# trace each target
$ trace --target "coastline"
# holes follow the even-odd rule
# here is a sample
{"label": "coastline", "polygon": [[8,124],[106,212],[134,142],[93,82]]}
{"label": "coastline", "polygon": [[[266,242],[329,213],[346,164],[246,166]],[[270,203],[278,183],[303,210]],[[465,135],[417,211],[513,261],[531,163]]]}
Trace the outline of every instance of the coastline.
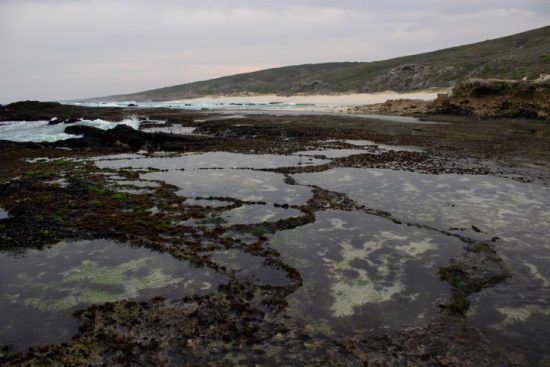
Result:
{"label": "coastline", "polygon": [[[242,352],[245,363],[267,354],[275,341],[283,352],[302,349],[304,335],[319,355],[342,342],[349,346],[349,354],[325,356],[330,363],[352,366],[394,346],[408,352],[398,356],[412,365],[422,365],[427,347],[448,343],[446,349],[430,358],[463,358],[467,346],[470,366],[490,358],[535,360],[547,354],[544,343],[533,343],[529,348],[513,346],[526,337],[523,327],[546,333],[537,310],[521,324],[504,324],[502,331],[492,329],[484,317],[504,317],[499,310],[516,304],[516,298],[531,299],[542,293],[543,288],[533,288],[537,278],[516,276],[532,258],[524,248],[543,251],[545,237],[539,235],[546,215],[539,207],[548,201],[550,124],[536,120],[477,120],[467,117],[448,124],[405,123],[371,119],[367,123],[354,115],[308,114],[261,114],[228,118],[208,111],[161,108],[98,108],[30,102],[23,102],[0,111],[0,120],[38,119],[76,137],[54,142],[0,142],[4,163],[0,169],[3,191],[0,202],[3,229],[0,233],[0,249],[30,253],[31,261],[45,263],[37,249],[63,251],[66,238],[74,239],[71,257],[80,256],[79,246],[88,244],[126,255],[123,263],[98,263],[92,274],[129,274],[127,278],[101,288],[109,298],[79,300],[77,315],[70,306],[54,312],[23,301],[45,296],[63,305],[66,296],[41,292],[23,298],[3,318],[14,325],[1,343],[0,363],[5,366],[70,364],[77,359],[88,365],[104,354],[107,364],[115,362],[117,348],[140,347],[140,355],[158,365],[172,353],[166,345],[175,345],[203,364],[226,361],[226,350],[218,350],[220,335],[250,343],[254,350]],[[341,263],[341,251],[356,252],[351,246],[322,258],[316,249],[292,256],[284,247],[317,245],[323,237],[331,244],[350,239],[363,244],[374,231],[373,241],[385,238],[395,242],[395,266],[420,272],[429,285],[421,291],[431,302],[412,302],[400,308],[403,298],[396,296],[385,300],[383,313],[363,287],[350,287],[344,296],[332,293],[333,286],[355,283],[364,263],[348,262],[335,282],[329,276]],[[151,286],[155,298],[134,299],[117,291],[126,284],[136,284],[134,272],[124,271],[132,252],[118,242],[176,257],[184,269],[189,265],[219,275],[208,289],[192,290],[185,299]],[[24,324],[14,324],[22,310],[31,316],[44,314],[62,321],[78,316],[72,325],[59,324],[57,335],[34,339],[35,349],[31,351]],[[123,124],[106,130],[69,121],[73,116],[118,121],[136,115],[140,131]],[[239,261],[257,261],[248,267],[256,278],[239,277],[222,262],[227,251]],[[374,319],[398,320],[390,329],[358,330],[354,327]],[[53,264],[56,274],[75,274],[81,267],[65,261]],[[261,364],[289,365],[285,352],[260,360]],[[506,241],[520,225],[530,242]],[[503,225],[493,213],[519,211]],[[311,317],[322,313],[324,324],[305,329]],[[382,279],[391,282],[416,282],[406,274]],[[188,347],[199,333],[207,351]],[[160,342],[152,349],[135,334]],[[493,285],[505,290],[498,299],[490,294]],[[522,281],[518,285],[502,282],[511,274]],[[27,289],[32,280],[8,283]],[[90,289],[73,282],[72,293]],[[468,319],[469,311],[483,312],[482,317]],[[351,309],[343,303],[351,296],[356,301]],[[446,257],[432,266],[434,253]],[[191,273],[200,286],[203,273]],[[502,258],[518,259],[504,267]],[[412,315],[402,323],[396,315]],[[498,192],[507,200],[496,200],[493,193]],[[6,255],[4,263],[19,263]],[[235,322],[245,324],[246,329],[235,328]],[[301,365],[309,357],[298,355]],[[366,358],[356,350],[368,350]],[[77,348],[89,344],[90,351]],[[447,222],[432,224],[441,217]],[[26,273],[28,266],[16,265]]]}
{"label": "coastline", "polygon": [[[270,104],[270,109],[275,111],[283,109],[288,109],[289,104],[294,111],[311,112],[348,112],[350,107],[383,103],[389,100],[400,99],[405,99],[426,101],[435,100],[438,94],[444,93],[448,93],[451,89],[431,89],[421,91],[401,93],[392,91],[374,93],[352,94],[324,95],[303,95],[283,96],[271,94],[244,96],[212,96],[189,99],[184,99],[162,102],[166,104],[186,104],[197,105],[201,104],[223,106],[230,106],[266,104]],[[284,106],[284,108],[278,108],[278,106]]]}

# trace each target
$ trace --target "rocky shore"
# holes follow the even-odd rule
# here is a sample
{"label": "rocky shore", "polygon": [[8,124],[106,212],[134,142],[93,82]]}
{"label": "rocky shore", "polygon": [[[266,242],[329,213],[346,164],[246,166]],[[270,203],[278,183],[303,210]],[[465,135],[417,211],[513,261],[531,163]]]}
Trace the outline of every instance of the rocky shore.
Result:
{"label": "rocky shore", "polygon": [[550,81],[545,75],[538,79],[533,81],[492,80],[474,79],[463,82],[454,87],[450,94],[440,94],[435,101],[410,100],[406,99],[390,100],[385,103],[367,106],[359,106],[353,109],[352,112],[365,113],[379,113],[400,114],[431,115],[466,116],[481,119],[510,118],[520,118],[546,120],[550,120]]}
{"label": "rocky shore", "polygon": [[[463,212],[453,212],[464,203],[445,198],[440,213],[422,212],[421,203],[430,199],[431,191],[412,203],[414,215],[410,217],[397,209],[374,203],[382,192],[398,198],[398,209],[426,182],[430,191],[445,188],[451,183],[465,185],[451,192],[469,193],[469,183],[462,180],[483,177],[478,186],[485,188],[495,185],[534,185],[542,191],[550,184],[550,124],[537,119],[472,119],[461,115],[444,124],[404,123],[336,116],[295,116],[249,115],[228,119],[213,112],[134,108],[90,108],[29,102],[0,107],[0,121],[62,119],[66,132],[76,137],[51,143],[0,142],[0,207],[9,214],[0,221],[0,253],[20,255],[43,249],[55,250],[60,240],[108,239],[170,255],[194,269],[208,269],[226,280],[223,284],[187,296],[108,300],[101,297],[67,315],[79,325],[67,341],[23,349],[13,345],[0,346],[0,364],[10,366],[69,365],[79,366],[220,365],[236,366],[259,365],[413,366],[486,366],[543,365],[550,357],[541,352],[510,353],[470,319],[483,306],[472,298],[505,283],[519,272],[510,265],[510,256],[501,255],[507,243],[482,220],[492,215],[476,216],[474,224],[457,227],[437,222],[446,215],[452,220]],[[413,312],[398,305],[427,308],[411,325],[373,331],[365,320],[375,311],[393,321]],[[340,312],[332,325],[325,314],[304,317],[295,311],[325,292],[342,297],[321,312]],[[363,200],[359,194],[371,175],[420,175],[419,182],[393,187],[391,178]],[[419,291],[393,302],[384,295],[402,282],[414,287],[428,279],[435,282],[437,297]],[[71,123],[71,118],[122,120],[131,116],[140,121],[140,131],[122,125],[106,130]],[[245,216],[245,221],[233,223],[226,219],[229,211],[261,208],[290,215],[258,221],[259,215]],[[255,277],[246,276],[230,261],[223,263],[217,258],[228,251],[250,267],[259,258]],[[103,269],[92,276],[109,291],[118,291],[120,279]],[[397,252],[386,253],[380,249],[355,257],[367,235]],[[344,290],[370,278],[382,277],[378,289],[360,288],[355,294]],[[322,258],[295,258],[284,252],[328,241],[326,249],[306,247],[305,254]],[[149,131],[150,128],[194,128],[192,136]],[[376,293],[389,303],[371,305],[363,299]],[[352,332],[338,332],[339,325],[349,323],[345,317],[355,317]],[[65,278],[55,287],[56,295],[65,291],[70,279]],[[340,237],[354,234],[360,239],[353,247]],[[359,177],[353,191],[344,189],[355,173]],[[342,180],[330,187],[328,178],[318,178],[329,173]],[[492,316],[495,322],[509,320],[499,315],[496,305]],[[343,252],[330,257],[331,248],[342,246]],[[133,276],[144,270],[132,268],[127,272]],[[412,268],[410,281],[401,273]],[[316,289],[311,282],[318,278],[323,279]],[[333,288],[323,291],[320,286],[333,283]],[[315,237],[314,226],[320,226],[320,237]],[[216,193],[206,191],[217,182]],[[523,192],[515,192],[524,206]],[[350,282],[335,282],[339,275]],[[471,207],[478,198],[468,196]],[[332,276],[320,272],[325,265]],[[365,260],[379,261],[374,267]],[[429,299],[428,305],[414,303]],[[74,278],[78,271],[66,272]]]}

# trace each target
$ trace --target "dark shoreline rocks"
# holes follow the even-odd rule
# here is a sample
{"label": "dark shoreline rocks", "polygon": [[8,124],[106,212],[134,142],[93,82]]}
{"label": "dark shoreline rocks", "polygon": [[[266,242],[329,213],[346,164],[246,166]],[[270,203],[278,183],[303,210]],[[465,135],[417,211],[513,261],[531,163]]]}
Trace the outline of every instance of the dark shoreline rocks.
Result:
{"label": "dark shoreline rocks", "polygon": [[[239,356],[239,365],[330,365],[353,366],[376,365],[406,365],[505,366],[510,364],[500,349],[488,343],[481,332],[467,323],[462,316],[442,314],[425,327],[386,332],[381,335],[338,336],[321,333],[312,327],[278,315],[285,309],[288,295],[301,285],[301,274],[281,261],[278,253],[270,250],[263,236],[252,236],[255,242],[247,244],[225,236],[222,228],[204,232],[204,228],[190,227],[179,223],[175,228],[169,218],[185,219],[203,217],[209,209],[185,204],[186,199],[177,195],[172,187],[164,184],[151,194],[121,196],[108,188],[97,167],[76,162],[53,162],[32,163],[25,176],[0,187],[0,201],[14,217],[1,223],[6,229],[0,237],[0,247],[21,251],[50,245],[62,238],[109,238],[171,253],[175,257],[192,261],[198,266],[212,266],[209,257],[199,256],[204,250],[201,242],[205,237],[222,248],[237,248],[258,255],[286,270],[293,282],[285,287],[259,286],[235,279],[219,287],[217,294],[169,300],[158,297],[141,301],[126,300],[92,305],[74,313],[79,325],[78,332],[66,343],[19,351],[8,346],[0,350],[0,364],[8,366],[29,365],[164,365],[192,363],[196,365],[231,365],[231,355]],[[306,214],[299,219],[275,222],[271,230],[284,230],[312,222],[315,212],[331,208],[354,211],[356,204],[344,195],[316,188]],[[481,252],[474,244],[469,246],[459,268],[475,286],[488,284],[493,279],[478,281],[476,265],[482,264],[484,270],[486,261],[479,262],[476,255],[468,256],[468,252]],[[50,179],[69,175],[67,187],[46,184]],[[159,204],[164,213],[152,216],[144,209]],[[478,289],[469,287],[458,299],[462,300]],[[88,135],[102,134],[95,130],[88,130]],[[162,237],[158,234],[172,234],[180,237]]]}
{"label": "dark shoreline rocks", "polygon": [[469,117],[480,119],[490,119],[517,118],[531,120],[543,120],[550,121],[550,80],[542,76],[538,80],[532,81],[501,80],[495,79],[473,79],[462,82],[455,86],[449,94],[441,93],[435,100],[431,101],[404,99],[389,100],[380,104],[357,106],[350,111],[354,113],[363,113],[411,115],[430,120],[432,116]]}
{"label": "dark shoreline rocks", "polygon": [[69,134],[82,135],[82,139],[73,139],[57,142],[57,145],[73,147],[92,146],[115,147],[120,146],[128,148],[130,150],[148,149],[152,150],[185,151],[202,148],[206,146],[214,144],[211,138],[206,137],[186,136],[180,136],[167,133],[149,133],[137,130],[125,125],[118,125],[112,129],[106,130],[88,126],[80,125],[75,125],[66,127],[65,132]]}
{"label": "dark shoreline rocks", "polygon": [[52,118],[48,123],[49,125],[66,124],[71,124],[75,123],[79,121],[79,119],[74,117],[72,118],[64,119],[64,120],[56,118]]}
{"label": "dark shoreline rocks", "polygon": [[[78,121],[80,118],[87,119],[102,119],[112,121],[121,121],[124,117],[124,109],[116,107],[107,107],[103,108],[87,107],[63,104],[56,102],[20,101],[0,107],[0,121],[35,121],[44,120],[54,123],[70,123]],[[57,119],[52,122],[55,117]]]}
{"label": "dark shoreline rocks", "polygon": [[[285,308],[288,294],[301,284],[300,272],[284,265],[278,254],[267,246],[266,232],[292,228],[315,220],[315,212],[331,208],[354,211],[358,205],[345,195],[316,188],[303,216],[266,225],[232,227],[251,234],[244,239],[224,236],[229,229],[188,226],[186,220],[205,217],[215,209],[195,206],[176,194],[176,187],[163,184],[151,193],[129,195],[114,191],[96,166],[81,160],[40,160],[29,162],[30,158],[51,157],[80,158],[87,155],[133,152],[140,150],[185,151],[213,150],[246,153],[290,153],[308,148],[353,148],[349,144],[327,140],[364,139],[397,145],[421,145],[427,152],[372,152],[333,160],[340,167],[377,167],[435,173],[473,173],[460,157],[499,157],[508,153],[507,159],[523,159],[530,164],[538,157],[548,157],[550,129],[541,122],[465,121],[447,125],[396,124],[382,121],[370,123],[328,116],[307,116],[293,117],[255,116],[246,120],[248,127],[238,126],[244,121],[226,120],[189,123],[189,114],[184,111],[154,110],[154,115],[139,112],[152,119],[164,119],[188,126],[203,126],[210,137],[184,136],[138,131],[124,125],[106,131],[88,126],[72,125],[66,127],[67,132],[84,136],[54,143],[0,143],[0,206],[10,211],[10,218],[1,220],[0,247],[20,251],[52,245],[62,238],[109,238],[169,253],[199,266],[213,266],[211,259],[204,255],[203,242],[222,248],[240,249],[265,258],[287,272],[293,281],[290,287],[257,286],[236,279],[213,295],[169,300],[155,298],[142,301],[120,301],[93,305],[78,312],[79,331],[69,342],[21,352],[0,346],[0,365],[155,365],[172,364],[219,365],[222,360],[229,366],[234,356],[241,365],[405,365],[502,366],[511,365],[500,349],[490,344],[480,330],[472,327],[464,317],[471,294],[502,281],[507,276],[493,243],[468,243],[462,256],[440,272],[454,292],[445,307],[433,311],[439,316],[425,327],[395,331],[373,336],[335,337],[281,317],[279,312]],[[127,179],[137,180],[139,173],[121,170],[116,173]],[[367,212],[392,220],[390,212]],[[50,183],[59,178],[66,180],[66,186]],[[147,209],[157,206],[161,211],[153,214]],[[296,172],[316,168],[296,167]],[[484,174],[481,164],[472,167]],[[293,184],[292,177],[287,175],[285,183]],[[519,133],[520,128],[536,132]],[[293,172],[280,169],[281,174]]]}
{"label": "dark shoreline rocks", "polygon": [[490,80],[474,79],[461,83],[454,87],[450,95],[441,94],[435,101],[428,105],[428,113],[475,116],[481,118],[498,118],[505,117],[535,119],[550,120],[550,81],[542,79],[534,81],[519,81],[488,79]]}

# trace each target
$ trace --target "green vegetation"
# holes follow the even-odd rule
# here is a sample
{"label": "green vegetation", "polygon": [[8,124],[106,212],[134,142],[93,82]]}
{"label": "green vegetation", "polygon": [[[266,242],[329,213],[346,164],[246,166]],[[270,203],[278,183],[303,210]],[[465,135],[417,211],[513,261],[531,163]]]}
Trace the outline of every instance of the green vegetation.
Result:
{"label": "green vegetation", "polygon": [[107,191],[105,188],[96,186],[89,186],[88,189],[90,192],[98,195],[102,195],[106,193]]}
{"label": "green vegetation", "polygon": [[115,199],[121,201],[125,201],[129,199],[130,197],[130,195],[126,193],[121,192],[117,192],[112,195],[113,199]]}
{"label": "green vegetation", "polygon": [[91,99],[101,101],[125,101],[129,100],[142,101],[158,101],[214,95],[253,94],[268,94],[272,93],[284,95],[299,94],[318,94],[356,92],[374,92],[388,90],[403,91],[452,86],[459,82],[470,78],[535,79],[541,74],[550,72],[550,26],[503,38],[421,54],[374,62],[352,62],[313,64],[285,67],[229,76],[211,80],[179,85],[137,93]]}
{"label": "green vegetation", "polygon": [[459,269],[449,267],[451,268],[444,268],[440,271],[442,280],[446,280],[451,284],[453,291],[451,302],[445,307],[451,315],[459,316],[465,316],[469,308],[470,304],[468,297],[470,294],[478,292],[482,288],[480,285],[474,284],[469,280],[467,274]]}
{"label": "green vegetation", "polygon": [[24,178],[30,180],[45,180],[57,178],[61,177],[64,172],[71,171],[75,167],[75,163],[70,161],[64,160],[51,160],[53,161],[45,162],[40,165],[36,165],[29,169],[24,172]]}

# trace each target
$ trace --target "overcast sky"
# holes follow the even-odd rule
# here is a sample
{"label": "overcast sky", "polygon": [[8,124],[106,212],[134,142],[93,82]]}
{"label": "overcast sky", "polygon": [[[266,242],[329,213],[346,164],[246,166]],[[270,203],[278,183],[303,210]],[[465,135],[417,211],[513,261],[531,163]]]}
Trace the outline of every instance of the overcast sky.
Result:
{"label": "overcast sky", "polygon": [[25,99],[55,100],[97,96],[132,92],[278,66],[334,61],[371,61],[421,52],[494,38],[548,25],[550,17],[550,0],[292,0],[265,1],[261,0],[192,0],[122,1],[0,0],[0,104]]}

